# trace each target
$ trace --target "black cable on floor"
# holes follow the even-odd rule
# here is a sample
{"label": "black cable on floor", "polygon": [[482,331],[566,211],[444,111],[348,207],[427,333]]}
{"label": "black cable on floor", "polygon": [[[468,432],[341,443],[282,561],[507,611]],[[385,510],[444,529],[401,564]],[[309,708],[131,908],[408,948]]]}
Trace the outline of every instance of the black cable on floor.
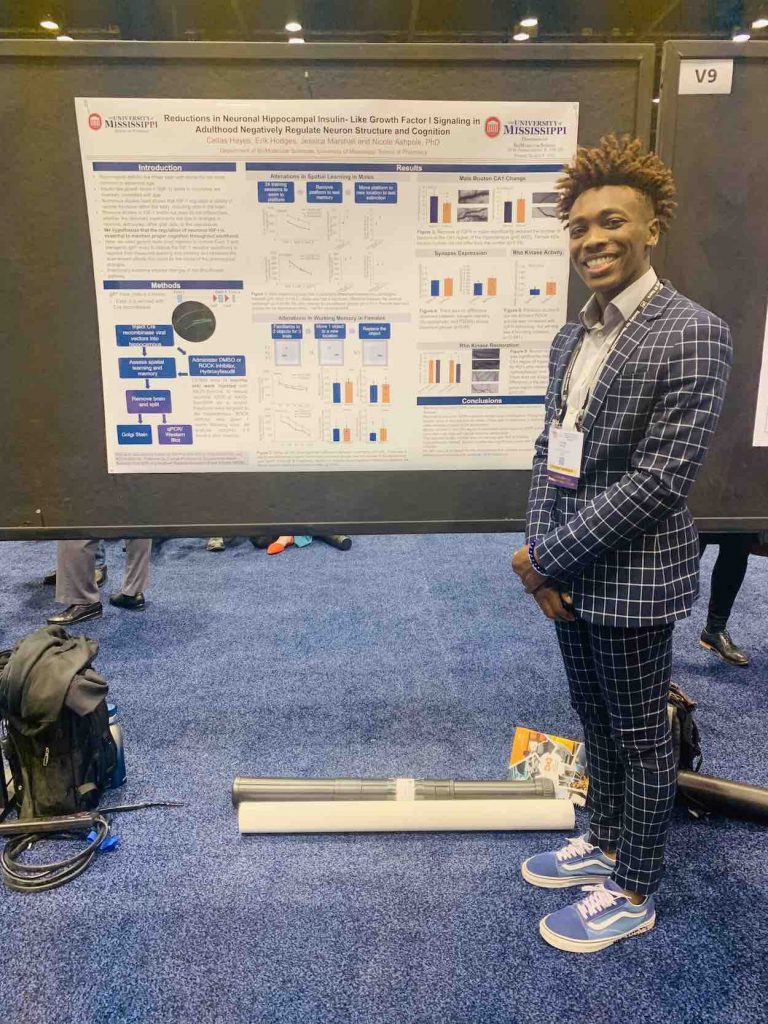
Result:
{"label": "black cable on floor", "polygon": [[82,833],[66,831],[55,833],[31,832],[8,840],[0,856],[3,880],[10,890],[27,893],[42,892],[56,888],[76,878],[86,870],[96,855],[102,842],[109,836],[110,824],[102,815],[96,815],[93,824],[96,835],[85,848],[71,857],[45,864],[28,864],[19,859],[22,854],[39,842],[51,839],[73,838],[82,839]]}
{"label": "black cable on floor", "polygon": [[57,832],[31,831],[8,840],[0,856],[0,864],[3,880],[8,888],[14,891],[26,893],[39,893],[59,887],[79,876],[89,867],[110,832],[110,823],[105,815],[159,807],[180,807],[185,805],[178,801],[148,801],[105,808],[93,816],[93,830],[96,834],[93,839],[89,839],[86,847],[71,857],[45,864],[29,864],[20,860],[21,856],[34,845],[45,840],[82,839],[82,832],[64,830]]}

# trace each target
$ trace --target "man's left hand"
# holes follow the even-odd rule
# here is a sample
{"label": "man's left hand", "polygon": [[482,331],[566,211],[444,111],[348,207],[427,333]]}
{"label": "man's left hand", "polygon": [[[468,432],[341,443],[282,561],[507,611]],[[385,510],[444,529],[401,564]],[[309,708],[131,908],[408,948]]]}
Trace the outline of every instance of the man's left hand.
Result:
{"label": "man's left hand", "polygon": [[532,565],[530,559],[527,545],[523,545],[514,554],[512,560],[512,566],[513,570],[519,577],[524,587],[528,593],[533,593],[541,586],[548,581],[548,577],[539,573]]}

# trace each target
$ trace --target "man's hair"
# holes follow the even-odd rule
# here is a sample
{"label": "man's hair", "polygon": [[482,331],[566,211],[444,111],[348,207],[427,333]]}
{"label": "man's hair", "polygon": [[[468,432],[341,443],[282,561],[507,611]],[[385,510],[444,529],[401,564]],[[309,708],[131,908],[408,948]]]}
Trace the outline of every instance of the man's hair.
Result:
{"label": "man's hair", "polygon": [[671,171],[654,153],[643,153],[641,141],[628,135],[619,137],[609,134],[601,138],[598,146],[593,148],[579,147],[571,163],[565,166],[562,177],[555,184],[559,192],[558,213],[561,220],[567,222],[574,202],[584,191],[609,185],[626,185],[645,195],[651,203],[662,233],[668,228],[677,204],[674,200],[676,189]]}

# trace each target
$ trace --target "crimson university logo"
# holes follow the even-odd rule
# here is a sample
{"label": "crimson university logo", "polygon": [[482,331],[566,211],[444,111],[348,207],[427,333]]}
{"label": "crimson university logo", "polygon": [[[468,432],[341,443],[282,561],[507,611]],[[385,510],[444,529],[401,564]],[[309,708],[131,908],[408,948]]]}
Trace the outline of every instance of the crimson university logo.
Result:
{"label": "crimson university logo", "polygon": [[96,113],[89,114],[88,121],[89,127],[93,130],[97,130],[101,129],[102,125],[102,118],[100,114]]}
{"label": "crimson university logo", "polygon": [[499,118],[495,116],[489,116],[485,122],[485,133],[490,138],[495,138],[500,134],[501,128],[501,123]]}

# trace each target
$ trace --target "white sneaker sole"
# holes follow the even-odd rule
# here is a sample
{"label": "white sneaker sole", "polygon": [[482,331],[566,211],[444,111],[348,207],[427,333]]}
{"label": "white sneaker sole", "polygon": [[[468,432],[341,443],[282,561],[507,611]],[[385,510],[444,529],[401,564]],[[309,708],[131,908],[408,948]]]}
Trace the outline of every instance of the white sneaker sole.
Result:
{"label": "white sneaker sole", "polygon": [[597,884],[610,878],[610,872],[604,875],[588,874],[560,877],[543,876],[531,871],[528,867],[528,860],[521,865],[521,874],[525,881],[536,887],[551,889],[558,889],[593,884]]}
{"label": "white sneaker sole", "polygon": [[591,953],[598,952],[623,939],[649,931],[655,926],[655,915],[630,931],[623,934],[604,939],[588,940],[574,940],[560,935],[550,930],[546,924],[546,918],[539,923],[540,936],[550,945],[559,950],[576,953]]}

